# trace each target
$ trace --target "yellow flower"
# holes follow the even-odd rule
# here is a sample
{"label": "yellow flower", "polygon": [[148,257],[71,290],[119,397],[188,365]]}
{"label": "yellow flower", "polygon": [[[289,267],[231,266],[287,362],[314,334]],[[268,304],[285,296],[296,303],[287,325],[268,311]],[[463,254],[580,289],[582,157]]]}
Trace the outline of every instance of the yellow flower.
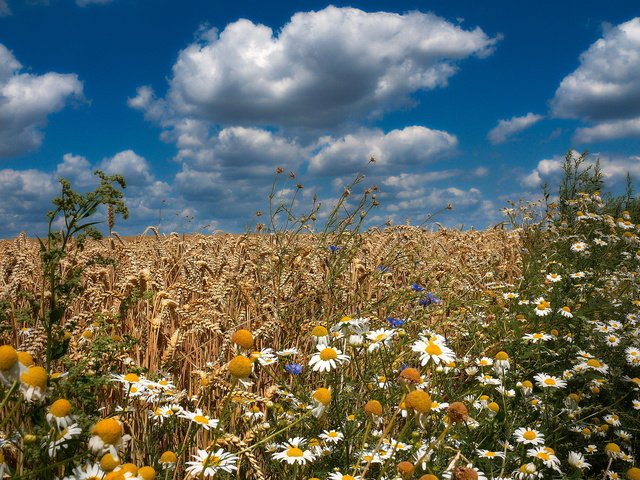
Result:
{"label": "yellow flower", "polygon": [[0,371],[6,371],[11,369],[18,361],[18,354],[16,350],[12,346],[8,345],[2,345],[0,348]]}
{"label": "yellow flower", "polygon": [[244,356],[239,355],[232,359],[229,364],[229,371],[232,376],[243,379],[248,377],[252,373],[253,367],[253,362],[248,358]]}
{"label": "yellow flower", "polygon": [[249,330],[243,329],[235,331],[231,338],[232,342],[241,347],[245,349],[251,349],[253,345],[254,341],[254,336]]}
{"label": "yellow flower", "polygon": [[425,392],[421,390],[414,390],[406,395],[404,402],[408,408],[412,408],[418,412],[423,414],[428,413],[431,409],[432,404],[431,397]]}

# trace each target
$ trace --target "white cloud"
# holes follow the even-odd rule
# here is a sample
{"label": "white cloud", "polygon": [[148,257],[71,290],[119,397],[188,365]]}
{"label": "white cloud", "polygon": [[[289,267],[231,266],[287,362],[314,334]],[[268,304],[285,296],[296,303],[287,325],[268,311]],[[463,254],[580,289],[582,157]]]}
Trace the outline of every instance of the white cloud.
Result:
{"label": "white cloud", "polygon": [[337,175],[362,171],[371,157],[375,159],[378,170],[388,171],[405,169],[431,163],[453,153],[457,145],[457,140],[455,136],[443,131],[430,129],[419,126],[412,126],[399,130],[393,130],[387,133],[377,129],[362,129],[354,133],[335,139],[330,137],[322,139],[319,143],[319,152],[310,159],[309,169],[310,173]]}
{"label": "white cloud", "polygon": [[[176,215],[166,218],[167,212],[183,212],[186,207],[182,199],[175,196],[170,185],[155,178],[149,170],[149,162],[131,150],[126,150],[93,165],[86,157],[69,153],[64,155],[62,160],[52,172],[35,169],[22,170],[8,169],[0,169],[0,196],[4,199],[0,206],[0,222],[3,226],[3,233],[16,234],[21,230],[27,231],[30,235],[46,233],[45,213],[53,208],[51,200],[60,194],[60,186],[58,180],[63,177],[71,181],[73,188],[78,191],[87,191],[96,187],[98,183],[93,173],[97,169],[101,169],[107,173],[119,173],[124,175],[126,180],[125,199],[130,212],[130,217],[125,224],[119,225],[115,230],[139,234],[149,224],[157,225],[160,208],[165,208],[165,228],[178,228],[180,220]],[[98,218],[104,217],[104,212],[100,212]]]}
{"label": "white cloud", "polygon": [[[384,12],[369,13],[353,8],[338,8],[331,6],[319,11],[298,13],[276,34],[271,28],[243,19],[231,23],[220,33],[215,29],[205,32],[198,41],[181,51],[173,68],[167,103],[178,116],[204,119],[220,125],[263,125],[297,127],[334,127],[338,124],[371,116],[406,104],[411,92],[445,86],[450,76],[456,72],[455,62],[473,55],[484,56],[490,54],[496,41],[477,28],[469,32],[435,15],[415,12],[402,15]],[[129,104],[140,109],[149,106],[150,91],[141,90]]]}
{"label": "white cloud", "polygon": [[0,44],[0,157],[17,155],[38,148],[42,142],[43,136],[41,128],[45,126],[49,115],[64,108],[71,98],[82,98],[83,87],[76,74],[46,73],[42,75],[20,73],[21,65],[12,54],[4,45]]}
{"label": "white cloud", "polygon": [[585,52],[580,56],[580,66],[572,73],[563,79],[555,94],[551,104],[553,116],[564,118],[575,118],[596,123],[595,127],[578,130],[574,140],[588,142],[633,136],[638,136],[640,132],[635,122],[640,122],[640,16],[611,28]]}
{"label": "white cloud", "polygon": [[500,120],[497,125],[488,133],[487,137],[493,145],[503,143],[510,139],[513,135],[529,128],[544,118],[544,116],[535,114],[530,112],[523,116],[519,117],[515,116],[507,120]]}
{"label": "white cloud", "polygon": [[574,141],[578,142],[591,143],[601,141],[630,137],[640,137],[640,116],[636,118],[607,122],[603,122],[591,127],[578,128],[573,137]]}
{"label": "white cloud", "polygon": [[6,0],[0,0],[0,17],[3,17],[10,16],[12,13]]}
{"label": "white cloud", "polygon": [[[609,188],[619,186],[623,184],[628,172],[634,179],[640,179],[640,156],[633,156],[611,155],[592,153],[585,162],[585,165],[594,165],[596,160],[599,159],[601,169],[604,176],[605,185]],[[557,184],[562,177],[562,167],[564,163],[564,156],[555,156],[549,159],[544,159],[539,162],[535,169],[520,179],[520,182],[523,186],[531,188],[538,188],[544,183]],[[573,152],[574,157],[580,156],[577,152]]]}

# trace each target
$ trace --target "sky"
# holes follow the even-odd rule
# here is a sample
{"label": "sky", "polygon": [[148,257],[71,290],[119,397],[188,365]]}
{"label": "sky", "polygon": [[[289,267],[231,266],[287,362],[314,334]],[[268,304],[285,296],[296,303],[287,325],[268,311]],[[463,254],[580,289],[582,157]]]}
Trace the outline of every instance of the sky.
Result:
{"label": "sky", "polygon": [[164,232],[244,232],[255,228],[257,211],[267,212],[274,183],[273,203],[287,202],[295,192],[300,212],[311,207],[314,196],[322,203],[318,225],[357,174],[366,175],[349,200],[353,207],[362,189],[377,186],[379,205],[369,214],[368,225],[437,222],[455,228],[486,228],[505,220],[501,210],[511,200],[536,198],[543,183],[556,183],[565,153],[590,151],[589,161],[601,160],[608,189],[621,189],[627,172],[640,180],[640,7],[637,1],[553,0],[467,0],[322,2],[318,1],[234,2],[143,0],[0,0],[0,238],[10,238],[23,231],[31,236],[46,233],[45,214],[60,191],[59,178],[68,178],[79,192],[95,188],[95,169],[124,175],[130,218],[113,229],[122,235],[140,234],[150,225]]}

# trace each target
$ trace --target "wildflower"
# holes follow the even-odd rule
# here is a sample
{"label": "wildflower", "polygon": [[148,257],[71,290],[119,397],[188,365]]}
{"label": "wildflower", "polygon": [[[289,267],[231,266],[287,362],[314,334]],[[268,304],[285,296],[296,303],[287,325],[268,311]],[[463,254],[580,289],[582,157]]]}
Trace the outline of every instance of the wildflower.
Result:
{"label": "wildflower", "polygon": [[484,458],[490,459],[492,460],[496,458],[505,458],[505,456],[504,452],[499,452],[480,449],[478,449],[477,452],[479,456],[479,457]]}
{"label": "wildflower", "polygon": [[436,305],[441,303],[441,300],[430,292],[428,292],[425,297],[421,298],[419,302],[420,305],[424,306],[428,306],[432,304],[436,304]]}
{"label": "wildflower", "polygon": [[427,413],[431,410],[432,402],[430,395],[425,392],[421,390],[415,390],[408,393],[405,397],[404,402],[407,407],[413,409],[419,413],[423,414]]}
{"label": "wildflower", "polygon": [[515,292],[508,292],[503,294],[503,299],[506,300],[517,299],[519,296],[519,294]]}
{"label": "wildflower", "polygon": [[588,245],[586,243],[582,242],[577,242],[571,245],[571,251],[576,252],[586,252],[587,250]]}
{"label": "wildflower", "polygon": [[46,416],[48,423],[52,426],[56,426],[63,429],[67,427],[74,422],[74,418],[71,414],[73,407],[69,401],[63,398],[57,400],[49,407],[49,411]]}
{"label": "wildflower", "polygon": [[188,477],[199,478],[215,477],[218,472],[221,471],[230,473],[237,469],[236,463],[238,458],[237,456],[225,451],[224,449],[219,449],[215,452],[211,452],[202,449],[198,449],[198,453],[192,457],[194,457],[193,461],[186,462],[188,466],[186,472]]}
{"label": "wildflower", "polygon": [[622,453],[621,448],[615,443],[607,443],[604,449],[606,454],[610,457],[616,459],[614,458],[619,458]]}
{"label": "wildflower", "polygon": [[558,310],[558,313],[560,313],[560,315],[566,318],[573,318],[573,315],[569,306],[564,306]]}
{"label": "wildflower", "polygon": [[528,449],[527,454],[531,457],[541,460],[546,467],[559,471],[560,461],[553,450],[547,447],[536,447],[538,448]]}
{"label": "wildflower", "polygon": [[342,440],[343,440],[344,436],[345,435],[341,432],[334,430],[324,430],[322,434],[319,435],[319,437],[329,443],[337,443]]}
{"label": "wildflower", "polygon": [[26,400],[30,402],[35,400],[39,400],[43,398],[46,392],[48,376],[46,371],[43,367],[37,366],[32,366],[22,373],[20,374],[21,386],[21,390]]}
{"label": "wildflower", "polygon": [[315,405],[312,412],[315,417],[320,417],[330,403],[332,399],[332,395],[331,390],[321,387],[316,389],[312,395],[313,400]]}
{"label": "wildflower", "polygon": [[160,457],[159,462],[163,468],[170,468],[168,469],[174,468],[177,462],[177,455],[172,451],[169,450],[162,453]]}
{"label": "wildflower", "polygon": [[388,316],[387,321],[393,328],[397,328],[402,326],[405,322],[405,321],[406,320],[397,318],[391,317],[389,317]]}
{"label": "wildflower", "polygon": [[335,324],[331,327],[331,331],[335,332],[343,330],[348,328],[352,330],[360,330],[364,328],[369,322],[369,318],[361,317],[355,318],[348,316],[344,316]]}
{"label": "wildflower", "polygon": [[370,352],[374,351],[384,345],[386,346],[391,340],[395,334],[394,330],[379,329],[367,333],[366,338],[371,342],[367,350]]}
{"label": "wildflower", "polygon": [[640,468],[636,467],[631,467],[626,473],[627,479],[632,480],[640,480]]}
{"label": "wildflower", "polygon": [[633,366],[637,366],[640,365],[640,348],[635,346],[630,346],[625,349],[626,362]]}
{"label": "wildflower", "polygon": [[495,355],[494,360],[494,364],[493,368],[497,374],[502,375],[510,368],[510,364],[509,355],[505,351],[500,351]]}
{"label": "wildflower", "polygon": [[190,420],[198,425],[202,426],[205,430],[209,430],[211,428],[216,428],[219,422],[217,419],[214,419],[204,414],[201,409],[196,409],[195,413],[184,410],[178,415],[181,417]]}
{"label": "wildflower", "polygon": [[99,421],[92,427],[92,435],[89,441],[89,449],[97,454],[109,452],[114,458],[118,458],[118,450],[123,449],[131,436],[124,434],[124,430],[122,422],[115,418],[107,418]]}
{"label": "wildflower", "polygon": [[252,333],[248,330],[244,329],[240,329],[235,331],[231,337],[231,341],[237,345],[247,350],[252,348],[254,341],[254,337]]}
{"label": "wildflower", "polygon": [[610,347],[614,347],[620,344],[620,337],[616,336],[618,335],[610,335],[606,337],[605,341],[606,345]]}
{"label": "wildflower", "polygon": [[566,388],[566,382],[557,377],[545,374],[546,373],[541,373],[534,376],[537,384],[542,388]]}
{"label": "wildflower", "polygon": [[586,273],[582,271],[580,271],[570,274],[570,277],[573,279],[577,279],[584,278],[586,277]]}
{"label": "wildflower", "polygon": [[469,417],[467,408],[464,403],[458,401],[450,404],[447,409],[447,415],[450,423],[455,424],[465,422],[467,421]]}
{"label": "wildflower", "polygon": [[545,316],[549,315],[552,311],[550,302],[547,301],[542,298],[541,298],[537,300],[537,304],[535,310],[535,314],[538,316]]}
{"label": "wildflower", "polygon": [[297,375],[301,374],[303,370],[303,366],[301,364],[297,363],[287,363],[284,368],[287,372],[292,374]]}
{"label": "wildflower", "polygon": [[608,414],[603,417],[603,418],[607,424],[614,426],[620,426],[621,424],[619,416],[615,414]]}
{"label": "wildflower", "polygon": [[312,356],[309,362],[309,366],[311,366],[313,371],[328,372],[335,368],[343,363],[348,362],[350,358],[348,355],[342,354],[342,352],[336,348],[317,345],[318,352]]}
{"label": "wildflower", "polygon": [[554,283],[558,282],[562,280],[562,276],[558,274],[554,273],[549,273],[551,274],[547,274],[545,278],[549,281],[553,283]]}
{"label": "wildflower", "polygon": [[142,480],[154,480],[156,477],[156,472],[154,468],[150,466],[144,466],[138,469],[138,478]]}
{"label": "wildflower", "polygon": [[324,326],[318,325],[313,328],[310,335],[315,345],[328,345],[329,341],[329,332]]}
{"label": "wildflower", "polygon": [[273,352],[273,348],[266,348],[259,351],[253,351],[249,356],[250,360],[256,361],[263,366],[272,365],[270,364],[276,363],[277,359]]}
{"label": "wildflower", "polygon": [[421,366],[426,365],[429,361],[433,361],[437,365],[441,363],[446,363],[455,361],[455,355],[453,351],[445,345],[444,337],[437,335],[431,335],[415,342],[412,346],[412,350],[420,353]]}
{"label": "wildflower", "polygon": [[72,478],[86,480],[96,480],[100,479],[105,478],[105,472],[101,468],[99,464],[86,463],[84,466],[78,466],[73,469],[74,477],[70,477]]}
{"label": "wildflower", "polygon": [[271,457],[282,462],[286,462],[291,465],[295,463],[303,465],[316,459],[314,455],[310,450],[303,449],[305,441],[299,437],[293,437],[295,438],[288,439],[286,443],[280,444],[281,451],[274,453]]}
{"label": "wildflower", "polygon": [[0,377],[7,386],[11,384],[6,376],[13,372],[13,377],[17,373],[18,361],[18,353],[12,346],[8,345],[2,345],[0,348]]}
{"label": "wildflower", "polygon": [[137,373],[128,373],[124,375],[118,374],[112,375],[112,380],[120,382],[128,385],[140,383],[141,380]]}
{"label": "wildflower", "polygon": [[532,463],[527,463],[520,466],[514,473],[515,477],[519,480],[529,480],[542,477],[542,475],[537,471],[537,467]]}
{"label": "wildflower", "polygon": [[383,408],[381,403],[377,400],[370,400],[365,404],[364,409],[364,411],[369,414],[376,416],[382,416],[383,414]]}
{"label": "wildflower", "polygon": [[585,461],[584,455],[580,452],[570,451],[568,457],[568,463],[575,468],[581,469],[588,469],[592,466]]}
{"label": "wildflower", "polygon": [[245,379],[249,377],[253,370],[253,362],[247,357],[240,355],[233,358],[229,363],[229,371],[231,374],[233,376],[240,379]]}
{"label": "wildflower", "polygon": [[538,332],[540,333],[532,333],[526,334],[523,336],[523,340],[528,341],[532,343],[545,342],[550,340],[554,337],[550,335],[543,332]]}
{"label": "wildflower", "polygon": [[421,286],[417,283],[413,283],[411,286],[412,290],[416,291],[417,292],[421,292],[425,290],[424,287]]}
{"label": "wildflower", "polygon": [[527,428],[521,427],[516,430],[513,435],[515,439],[518,443],[528,444],[539,445],[544,443],[544,435],[540,432],[534,429]]}
{"label": "wildflower", "polygon": [[354,476],[347,474],[343,474],[339,472],[333,472],[328,476],[328,480],[363,480],[362,477],[358,475]]}
{"label": "wildflower", "polygon": [[493,364],[493,360],[490,358],[486,357],[482,357],[480,358],[475,360],[476,365],[481,366],[479,367],[492,366]]}
{"label": "wildflower", "polygon": [[287,348],[289,349],[284,349],[276,352],[277,355],[281,357],[289,357],[298,354],[298,349],[296,348]]}

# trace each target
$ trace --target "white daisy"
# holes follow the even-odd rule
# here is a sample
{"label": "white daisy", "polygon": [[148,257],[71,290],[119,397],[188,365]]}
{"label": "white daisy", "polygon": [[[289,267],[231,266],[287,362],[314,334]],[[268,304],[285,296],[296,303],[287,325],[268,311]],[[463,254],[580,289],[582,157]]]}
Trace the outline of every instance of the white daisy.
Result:
{"label": "white daisy", "polygon": [[349,356],[342,353],[339,349],[332,347],[321,345],[317,345],[318,353],[314,354],[309,361],[309,366],[311,366],[313,371],[322,372],[328,372],[345,362],[349,362],[350,358]]}
{"label": "white daisy", "polygon": [[236,464],[238,457],[222,449],[212,452],[202,449],[198,449],[198,453],[192,457],[194,457],[193,461],[186,462],[188,466],[186,472],[188,478],[200,478],[215,477],[218,472],[222,471],[230,473],[237,469]]}
{"label": "white daisy", "polygon": [[295,463],[304,465],[308,462],[315,460],[315,455],[309,450],[304,448],[305,440],[300,437],[294,437],[284,443],[279,445],[280,451],[273,454],[272,457],[276,460],[290,464],[294,464]]}

